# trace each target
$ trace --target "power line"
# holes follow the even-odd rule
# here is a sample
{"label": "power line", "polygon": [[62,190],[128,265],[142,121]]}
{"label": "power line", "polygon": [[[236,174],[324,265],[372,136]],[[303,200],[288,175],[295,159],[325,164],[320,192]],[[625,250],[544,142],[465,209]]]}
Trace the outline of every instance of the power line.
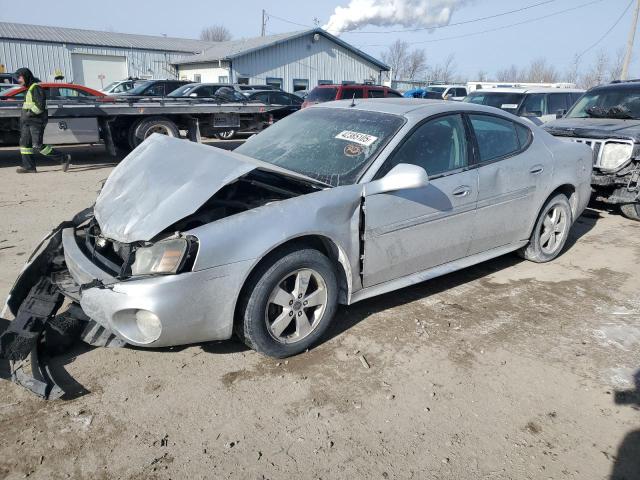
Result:
{"label": "power line", "polygon": [[380,31],[359,31],[341,32],[344,34],[380,34],[397,33],[412,32],[426,30],[432,30],[468,24],[495,18],[523,11],[543,5],[555,2],[557,0],[546,0],[541,2],[520,8],[513,10],[503,12],[489,16],[481,17],[453,23],[449,23],[445,25],[438,25],[430,27],[420,27],[409,29],[390,30]]}
{"label": "power line", "polygon": [[634,0],[630,0],[625,8],[622,13],[611,27],[594,43],[577,56],[575,60],[579,60],[582,56],[588,52],[596,46],[603,40],[607,37],[610,32],[614,29],[623,18],[629,9],[632,4]]}
{"label": "power line", "polygon": [[[592,1],[573,7],[562,10],[546,15],[519,22],[491,29],[471,33],[428,40],[412,42],[407,43],[411,45],[417,44],[432,43],[449,40],[464,38],[502,30],[534,22],[586,7],[604,1],[602,0],[592,0]],[[367,44],[365,45],[359,45],[359,47],[385,47],[389,44]]]}
{"label": "power line", "polygon": [[314,26],[302,24],[285,19],[267,12],[269,18],[273,18],[281,21],[287,23],[298,26],[309,28],[315,28]]}

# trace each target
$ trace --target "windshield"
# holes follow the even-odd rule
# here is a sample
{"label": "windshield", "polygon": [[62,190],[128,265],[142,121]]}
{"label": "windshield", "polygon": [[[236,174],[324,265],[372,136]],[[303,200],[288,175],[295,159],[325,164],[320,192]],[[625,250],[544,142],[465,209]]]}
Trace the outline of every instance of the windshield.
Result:
{"label": "windshield", "polygon": [[328,88],[316,88],[309,93],[306,100],[310,102],[324,102],[334,100],[336,97],[337,92],[337,88],[326,87]]}
{"label": "windshield", "polygon": [[570,109],[565,118],[586,118],[590,117],[603,118],[623,118],[640,119],[640,88],[628,89],[614,88],[616,89],[601,89],[588,92]]}
{"label": "windshield", "polygon": [[191,85],[187,84],[187,85],[182,86],[168,94],[169,97],[178,97],[187,96],[191,91],[195,89],[197,85]]}
{"label": "windshield", "polygon": [[141,95],[151,83],[154,83],[151,81],[146,81],[135,85],[134,88],[130,89],[127,93],[133,95]]}
{"label": "windshield", "polygon": [[472,93],[466,97],[463,101],[471,103],[495,107],[508,111],[517,110],[524,97],[524,93],[500,92],[485,92],[481,91]]}
{"label": "windshield", "polygon": [[18,86],[9,85],[9,88],[3,89],[5,88],[0,87],[0,95],[5,96],[9,96],[14,92],[19,90],[23,88],[24,87]]}
{"label": "windshield", "polygon": [[234,151],[273,164],[335,186],[355,183],[377,153],[405,122],[403,117],[375,112],[356,110],[321,108],[310,108],[286,117],[256,136],[252,137]]}
{"label": "windshield", "polygon": [[104,91],[108,91],[114,87],[121,82],[117,82],[112,82],[103,88],[101,89]]}

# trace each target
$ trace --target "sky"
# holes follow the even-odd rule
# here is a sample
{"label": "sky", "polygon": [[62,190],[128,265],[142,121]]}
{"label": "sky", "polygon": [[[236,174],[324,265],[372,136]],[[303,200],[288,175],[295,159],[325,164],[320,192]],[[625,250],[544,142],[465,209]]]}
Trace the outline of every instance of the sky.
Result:
{"label": "sky", "polygon": [[[341,38],[379,59],[386,47],[397,39],[412,43],[412,48],[424,48],[429,63],[440,63],[450,54],[454,54],[457,73],[472,80],[481,69],[490,74],[511,65],[525,66],[532,60],[543,56],[562,73],[570,68],[575,54],[584,52],[595,43],[611,28],[631,0],[602,0],[583,6],[595,0],[555,0],[549,3],[520,12],[486,20],[427,31],[391,33],[387,31],[402,29],[401,25],[391,28],[363,27],[363,31],[379,33],[344,33]],[[260,35],[262,8],[268,12],[267,33],[280,33],[304,29],[301,25],[313,26],[315,20],[324,25],[337,6],[347,6],[349,0],[273,1],[242,0],[237,2],[205,0],[190,0],[183,3],[172,0],[113,2],[82,0],[66,0],[55,8],[50,0],[30,0],[26,2],[4,2],[0,14],[0,21],[156,35],[197,38],[202,28],[214,24],[224,24],[236,38]],[[535,4],[542,0],[468,0],[452,14],[451,23],[457,23],[489,16]],[[587,69],[601,50],[613,56],[625,46],[631,23],[633,4],[617,26],[599,43],[583,55],[580,64],[582,70]],[[637,35],[630,73],[631,78],[640,77],[640,35]],[[573,7],[581,7],[572,11],[535,20]],[[493,29],[500,30],[459,38],[452,38]],[[506,28],[502,27],[522,22],[529,22]]]}

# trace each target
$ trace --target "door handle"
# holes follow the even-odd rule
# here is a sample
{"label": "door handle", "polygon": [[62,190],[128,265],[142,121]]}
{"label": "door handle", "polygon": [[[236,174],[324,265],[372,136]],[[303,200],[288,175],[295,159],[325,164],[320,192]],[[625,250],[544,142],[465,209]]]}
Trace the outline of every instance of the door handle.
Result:
{"label": "door handle", "polygon": [[530,173],[536,175],[541,173],[544,171],[544,167],[541,165],[535,165],[530,169]]}
{"label": "door handle", "polygon": [[470,194],[471,192],[471,188],[463,185],[456,188],[452,193],[453,196],[460,197],[464,197]]}

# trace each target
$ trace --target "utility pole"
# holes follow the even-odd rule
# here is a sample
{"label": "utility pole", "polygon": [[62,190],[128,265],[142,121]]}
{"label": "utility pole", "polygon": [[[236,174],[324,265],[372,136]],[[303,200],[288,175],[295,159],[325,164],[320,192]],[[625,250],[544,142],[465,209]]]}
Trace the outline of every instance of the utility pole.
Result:
{"label": "utility pole", "polygon": [[[262,9],[262,22],[261,35],[263,38],[266,34],[266,29],[267,17],[268,19],[267,14],[265,9]],[[639,2],[640,5],[640,0],[638,0]]]}
{"label": "utility pole", "polygon": [[627,43],[626,51],[623,64],[620,80],[627,80],[628,76],[628,71],[631,60],[632,53],[634,40],[637,27],[638,18],[640,10],[640,0],[637,0],[635,9],[633,15],[631,27],[628,38]]}

